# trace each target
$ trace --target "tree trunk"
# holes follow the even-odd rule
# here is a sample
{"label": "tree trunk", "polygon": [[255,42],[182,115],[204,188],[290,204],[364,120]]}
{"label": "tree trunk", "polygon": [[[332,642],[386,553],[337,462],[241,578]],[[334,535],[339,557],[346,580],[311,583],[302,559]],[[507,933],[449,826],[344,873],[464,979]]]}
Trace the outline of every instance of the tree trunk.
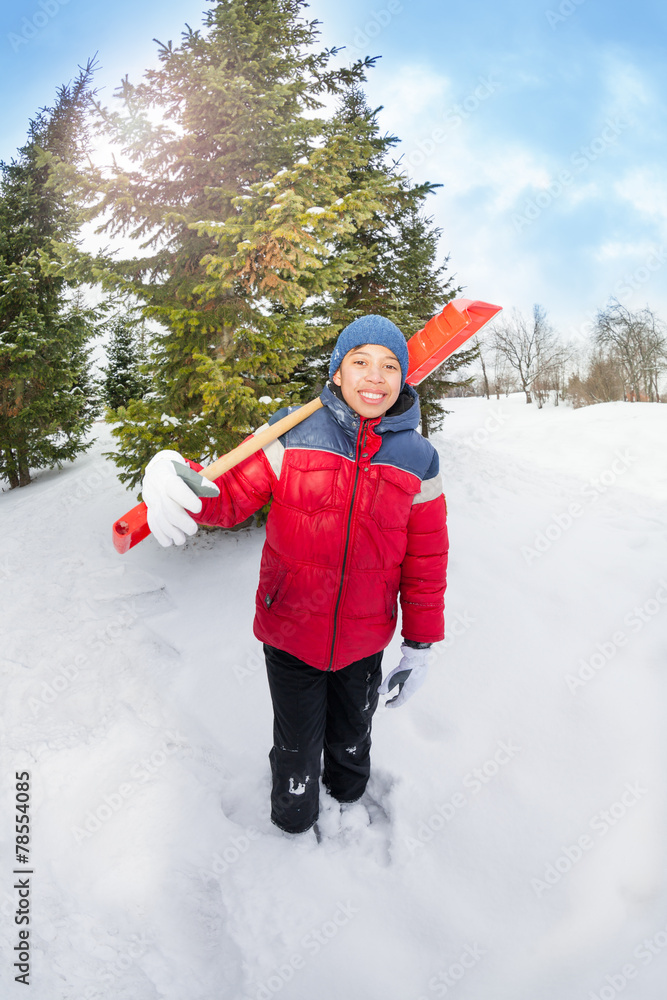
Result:
{"label": "tree trunk", "polygon": [[421,417],[421,433],[424,438],[429,439],[429,431],[428,418],[426,414],[422,410]]}
{"label": "tree trunk", "polygon": [[19,475],[18,482],[18,486],[22,487],[30,484],[31,480],[29,468],[25,455],[19,453],[18,460],[18,469]]}
{"label": "tree trunk", "polygon": [[486,368],[481,350],[479,355],[482,369],[483,376],[483,380],[486,398],[490,400],[490,391]]}
{"label": "tree trunk", "polygon": [[17,488],[19,485],[19,477],[14,452],[9,448],[5,449],[6,476],[10,484],[11,489]]}

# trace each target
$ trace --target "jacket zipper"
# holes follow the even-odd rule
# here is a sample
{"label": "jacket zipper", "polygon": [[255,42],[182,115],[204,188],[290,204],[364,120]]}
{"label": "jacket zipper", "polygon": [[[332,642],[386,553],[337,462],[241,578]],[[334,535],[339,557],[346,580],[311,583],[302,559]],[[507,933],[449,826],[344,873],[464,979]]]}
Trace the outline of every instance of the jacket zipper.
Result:
{"label": "jacket zipper", "polygon": [[355,474],[349,508],[341,576],[337,598],[334,610],[334,623],[330,659],[327,671],[332,670],[336,638],[337,634],[338,614],[345,578],[351,530],[351,525],[360,469],[360,458],[366,431],[366,420],[361,418],[355,457]]}

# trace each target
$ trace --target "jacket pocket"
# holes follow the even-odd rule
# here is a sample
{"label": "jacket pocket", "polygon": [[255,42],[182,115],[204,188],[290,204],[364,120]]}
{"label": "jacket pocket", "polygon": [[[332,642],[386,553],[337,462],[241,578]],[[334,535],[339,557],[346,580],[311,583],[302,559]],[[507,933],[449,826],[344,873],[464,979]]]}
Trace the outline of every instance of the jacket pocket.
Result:
{"label": "jacket pocket", "polygon": [[385,601],[386,614],[388,618],[392,620],[396,618],[398,607],[398,592],[388,581],[385,585],[386,594]]}
{"label": "jacket pocket", "polygon": [[276,495],[282,505],[307,513],[315,513],[336,506],[337,484],[341,460],[337,455],[320,451],[288,450],[285,455],[279,490]]}
{"label": "jacket pocket", "polygon": [[377,524],[384,529],[399,528],[406,529],[411,511],[413,498],[419,490],[419,480],[410,474],[389,466],[380,466],[376,489],[370,513]]}
{"label": "jacket pocket", "polygon": [[285,566],[280,566],[269,580],[268,585],[262,588],[262,601],[266,609],[275,609],[282,601],[293,579],[293,573]]}

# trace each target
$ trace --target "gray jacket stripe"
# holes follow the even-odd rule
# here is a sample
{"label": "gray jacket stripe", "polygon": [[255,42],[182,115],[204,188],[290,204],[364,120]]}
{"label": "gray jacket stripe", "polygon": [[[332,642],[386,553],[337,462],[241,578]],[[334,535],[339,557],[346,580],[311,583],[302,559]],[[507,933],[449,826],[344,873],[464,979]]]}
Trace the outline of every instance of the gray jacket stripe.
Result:
{"label": "gray jacket stripe", "polygon": [[413,504],[417,504],[427,502],[434,499],[443,493],[442,476],[438,473],[435,477],[423,481],[420,493],[416,494],[413,499]]}
{"label": "gray jacket stripe", "polygon": [[[277,439],[267,445],[262,449],[269,463],[277,478],[280,478],[283,457],[285,449],[280,441]],[[262,431],[266,430],[270,425],[267,423],[256,429],[254,433],[256,435]]]}

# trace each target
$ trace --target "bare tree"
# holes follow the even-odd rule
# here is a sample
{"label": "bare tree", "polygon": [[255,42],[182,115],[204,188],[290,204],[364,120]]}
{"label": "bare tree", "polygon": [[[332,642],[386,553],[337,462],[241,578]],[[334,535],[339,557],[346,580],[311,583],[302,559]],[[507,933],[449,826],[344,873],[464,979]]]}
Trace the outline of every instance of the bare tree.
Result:
{"label": "bare tree", "polygon": [[500,399],[501,392],[507,397],[513,392],[519,391],[520,387],[514,370],[508,363],[506,359],[495,351],[491,391],[495,394],[496,399]]}
{"label": "bare tree", "polygon": [[540,408],[549,396],[552,395],[553,405],[558,406],[561,400],[565,401],[568,383],[568,372],[573,360],[575,349],[571,344],[561,344],[559,349],[554,352],[549,363],[543,367],[533,385],[534,394]]}
{"label": "bare tree", "polygon": [[483,390],[483,394],[488,400],[490,397],[490,388],[486,365],[485,350],[483,350],[479,335],[477,333],[470,341],[471,344],[478,349],[478,356],[480,363],[482,374],[481,381]]}
{"label": "bare tree", "polygon": [[479,335],[475,335],[469,342],[480,351],[478,355],[479,367],[472,388],[461,392],[451,393],[447,395],[467,395],[484,396],[489,400],[492,394],[499,400],[501,393],[508,395],[512,392],[517,391],[519,387],[514,371],[503,356],[499,354],[495,347],[494,327],[489,325],[487,341],[483,344]]}
{"label": "bare tree", "polygon": [[576,407],[603,402],[618,401],[625,399],[623,379],[617,362],[600,348],[596,346],[586,361],[582,371],[573,372],[570,377],[566,393]]}
{"label": "bare tree", "polygon": [[648,307],[632,313],[616,299],[612,299],[606,309],[599,312],[596,320],[595,341],[610,362],[615,363],[623,382],[625,400],[660,402],[659,379],[667,369],[667,341],[663,324]]}
{"label": "bare tree", "polygon": [[513,311],[509,318],[495,328],[494,345],[497,356],[506,362],[514,372],[526,396],[526,402],[531,404],[533,391],[540,407],[548,391],[561,384],[562,372],[567,356],[567,351],[559,341],[541,306],[534,305],[532,322],[527,322],[517,309]]}

